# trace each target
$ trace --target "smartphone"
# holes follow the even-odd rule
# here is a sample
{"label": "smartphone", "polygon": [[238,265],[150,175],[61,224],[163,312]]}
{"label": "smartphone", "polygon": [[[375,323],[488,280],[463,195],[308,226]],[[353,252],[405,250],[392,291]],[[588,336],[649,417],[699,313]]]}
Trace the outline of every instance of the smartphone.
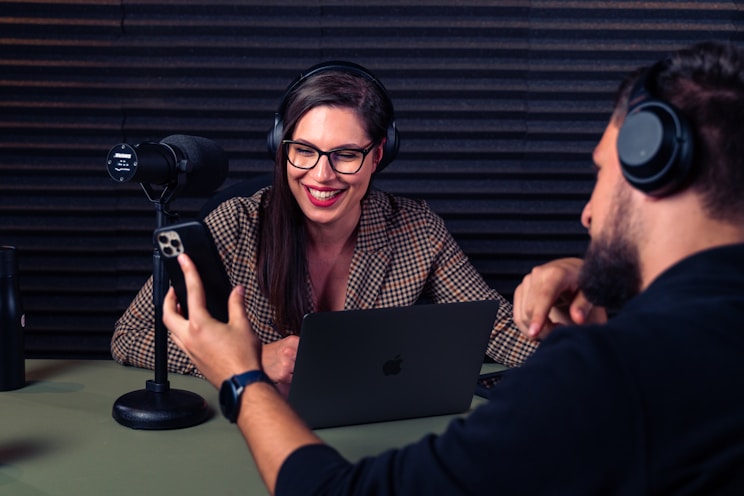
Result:
{"label": "smartphone", "polygon": [[183,315],[188,318],[187,295],[184,277],[177,259],[178,255],[185,253],[190,257],[196,266],[204,286],[207,309],[214,318],[223,322],[228,322],[228,300],[232,287],[218,251],[209,231],[201,221],[189,221],[159,228],[154,231],[154,238],[160,252],[163,263],[171,283],[175,290]]}

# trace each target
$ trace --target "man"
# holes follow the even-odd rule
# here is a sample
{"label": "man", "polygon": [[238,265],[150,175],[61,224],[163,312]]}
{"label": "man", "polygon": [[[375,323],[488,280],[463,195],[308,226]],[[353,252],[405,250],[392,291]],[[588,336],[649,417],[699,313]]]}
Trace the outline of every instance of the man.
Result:
{"label": "man", "polygon": [[[180,259],[186,275],[191,321],[181,318],[172,290],[165,300],[164,319],[174,338],[216,387],[235,374],[252,371],[238,403],[237,421],[269,490],[280,494],[744,494],[744,266],[744,124],[744,52],[730,46],[703,44],[678,52],[621,86],[614,114],[593,154],[597,172],[595,189],[581,217],[592,238],[578,283],[589,302],[622,309],[605,324],[553,329],[535,354],[494,388],[489,401],[465,418],[454,420],[443,434],[351,464],[307,429],[270,383],[260,378],[260,345],[244,317],[240,287],[230,297],[230,323],[221,325],[206,313],[202,288],[194,266],[185,256]],[[542,302],[525,321],[535,337],[550,331],[544,323],[559,292],[575,293],[574,282],[560,277],[543,293]],[[604,320],[597,310],[578,319]],[[574,274],[578,263],[570,261],[563,274]],[[519,294],[542,294],[535,284]],[[668,124],[678,136],[668,141]]]}

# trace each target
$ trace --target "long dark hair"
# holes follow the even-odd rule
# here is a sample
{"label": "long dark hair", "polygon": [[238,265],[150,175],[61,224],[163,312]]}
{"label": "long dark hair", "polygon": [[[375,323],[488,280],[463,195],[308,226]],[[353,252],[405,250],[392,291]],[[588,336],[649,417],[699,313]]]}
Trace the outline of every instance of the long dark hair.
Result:
{"label": "long dark hair", "polygon": [[[298,333],[303,315],[310,310],[309,296],[306,283],[307,279],[306,234],[303,214],[288,186],[286,159],[283,147],[278,146],[275,159],[273,186],[262,198],[258,264],[258,280],[260,288],[276,311],[274,323],[276,330],[285,335]],[[284,139],[291,139],[298,121],[311,109],[321,106],[354,109],[366,132],[372,140],[379,143],[386,137],[388,127],[394,118],[392,104],[379,84],[361,75],[337,70],[329,70],[309,77],[287,96],[283,118],[284,126]]]}

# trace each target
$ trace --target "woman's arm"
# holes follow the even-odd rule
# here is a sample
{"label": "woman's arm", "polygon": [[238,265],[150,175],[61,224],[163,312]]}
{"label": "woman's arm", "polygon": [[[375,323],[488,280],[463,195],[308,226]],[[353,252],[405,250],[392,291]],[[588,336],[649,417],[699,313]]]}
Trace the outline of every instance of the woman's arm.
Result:
{"label": "woman's arm", "polygon": [[474,267],[446,228],[441,218],[432,212],[430,226],[430,244],[432,251],[432,267],[428,285],[435,302],[442,303],[457,301],[474,301],[490,299],[500,301],[500,306],[486,353],[491,358],[498,363],[508,366],[520,366],[534,351],[539,344],[521,332],[513,320],[512,305],[494,289],[490,288]]}
{"label": "woman's arm", "polygon": [[[122,316],[116,321],[111,343],[111,353],[114,360],[122,364],[154,370],[155,362],[154,344],[155,336],[154,324],[155,320],[152,292],[152,277],[150,277],[140,290]],[[168,371],[173,373],[194,375],[203,377],[188,357],[172,340],[168,337]]]}

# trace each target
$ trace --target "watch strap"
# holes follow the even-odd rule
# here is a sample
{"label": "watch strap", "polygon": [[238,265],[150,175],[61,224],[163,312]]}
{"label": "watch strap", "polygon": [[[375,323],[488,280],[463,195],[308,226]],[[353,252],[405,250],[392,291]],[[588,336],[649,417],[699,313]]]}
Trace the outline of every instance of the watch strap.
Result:
{"label": "watch strap", "polygon": [[242,395],[246,387],[255,382],[264,382],[274,386],[274,382],[261,370],[257,369],[235,375],[224,381],[220,393],[220,406],[223,414],[230,422],[235,423],[239,414]]}

